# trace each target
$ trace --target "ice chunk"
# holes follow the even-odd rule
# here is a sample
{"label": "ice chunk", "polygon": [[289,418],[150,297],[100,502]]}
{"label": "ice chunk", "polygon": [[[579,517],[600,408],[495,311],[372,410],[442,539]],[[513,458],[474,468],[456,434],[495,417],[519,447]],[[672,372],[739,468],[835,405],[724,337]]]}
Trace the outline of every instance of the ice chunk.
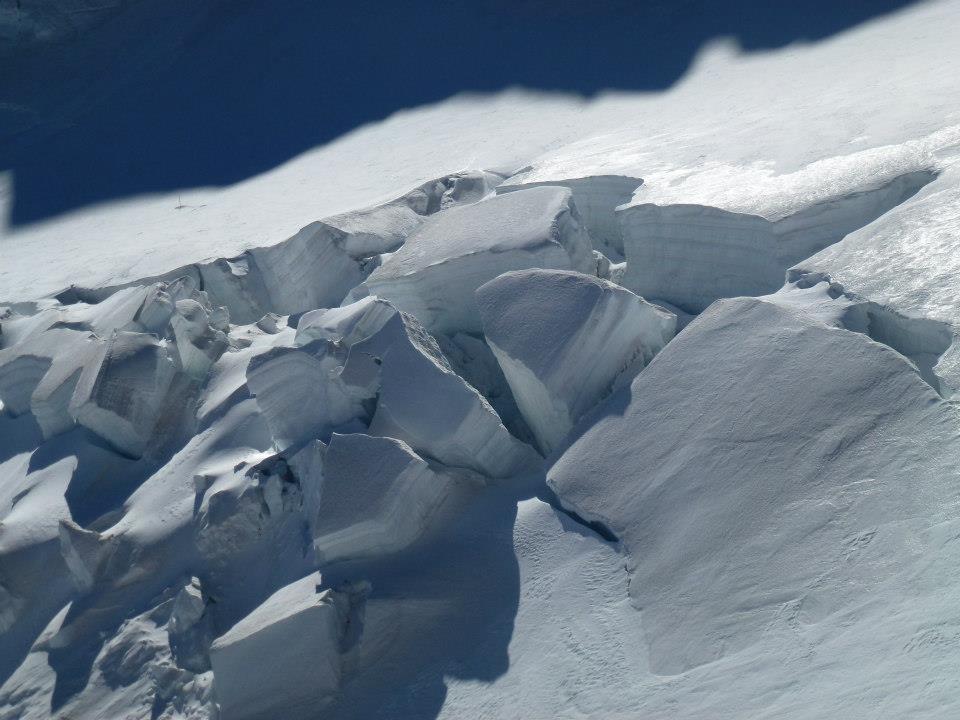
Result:
{"label": "ice chunk", "polygon": [[587,229],[597,248],[609,258],[621,261],[625,255],[620,225],[615,212],[616,208],[630,201],[634,193],[643,182],[641,178],[618,175],[597,175],[525,182],[524,174],[507,180],[496,188],[497,195],[533,187],[548,186],[568,187],[572,192],[573,200]]}
{"label": "ice chunk", "polygon": [[480,324],[473,295],[477,287],[506,271],[536,267],[572,269],[590,273],[594,267],[589,236],[583,227],[568,188],[543,187],[505,194],[475,204],[450,209],[433,217],[416,232],[364,282],[363,289],[390,301],[400,309],[413,315],[431,332],[480,331]]}
{"label": "ice chunk", "polygon": [[448,475],[436,472],[405,443],[396,439],[356,434],[334,434],[325,455],[319,520],[314,530],[317,561],[322,563],[387,554],[403,548],[418,538],[427,526],[431,518],[449,496],[453,479]]}
{"label": "ice chunk", "polygon": [[275,334],[279,332],[285,323],[281,317],[275,313],[267,313],[256,322],[257,327],[265,333],[270,334]]}
{"label": "ice chunk", "polygon": [[199,268],[205,288],[216,302],[227,307],[235,321],[243,324],[255,322],[266,312],[286,315],[339,304],[346,294],[364,279],[369,272],[364,262],[350,256],[345,247],[347,234],[321,220],[306,226],[293,236],[273,246],[250,249],[238,257],[220,259]]}
{"label": "ice chunk", "polygon": [[[370,296],[344,307],[304,315],[298,328],[298,343],[319,337],[298,350],[276,350],[263,358],[282,356],[315,348],[327,348],[324,353],[348,351],[341,370],[336,366],[342,355],[326,364],[326,383],[338,397],[347,397],[364,409],[351,416],[360,419],[370,409],[369,433],[396,438],[408,443],[416,452],[450,466],[470,469],[490,477],[505,477],[537,467],[537,453],[511,435],[496,412],[480,394],[455,373],[432,336],[411,316],[401,312],[384,300]],[[285,418],[301,412],[323,414],[314,403],[303,403],[303,398],[317,392],[317,380],[310,380],[302,391],[288,390],[287,402],[294,407]],[[289,432],[302,432],[309,425],[313,434],[334,428],[332,423],[299,420]],[[345,422],[347,412],[337,418]],[[319,370],[312,377],[322,377]]]}
{"label": "ice chunk", "polygon": [[352,346],[343,374],[344,380],[360,387],[370,388],[372,383],[378,383],[376,410],[370,424],[370,433],[401,439],[422,455],[436,459],[449,466],[471,469],[489,477],[505,477],[534,469],[539,465],[539,458],[531,448],[510,435],[495,411],[483,397],[454,372],[435,341],[412,316],[397,312],[375,335]]}
{"label": "ice chunk", "polygon": [[341,308],[319,309],[305,313],[299,320],[295,341],[297,345],[304,345],[315,339],[339,340],[348,346],[359,340],[369,337],[378,331],[384,323],[396,314],[395,308],[385,301],[372,296],[368,296]]}
{"label": "ice chunk", "polygon": [[673,336],[676,317],[659,309],[630,292],[607,281],[576,272],[545,270],[531,270],[506,273],[477,289],[477,301],[487,342],[499,361],[522,414],[535,435],[542,452],[549,454],[585,412],[620,385],[629,382]]}
{"label": "ice chunk", "polygon": [[[957,461],[955,408],[940,399],[901,355],[861,334],[830,327],[802,311],[755,299],[721,300],[678,335],[649,367],[596,411],[593,422],[549,471],[548,481],[566,507],[615,533],[629,554],[630,594],[642,611],[652,671],[661,674],[680,673],[761,642],[775,624],[800,622],[806,628],[833,620],[816,635],[788,633],[791,650],[820,653],[824,643],[842,627],[847,648],[875,640],[877,618],[890,616],[906,588],[915,585],[918,559],[932,555],[936,527],[950,516],[958,495],[952,477]],[[879,604],[862,623],[865,597]],[[903,640],[891,634],[889,652],[900,653]],[[933,584],[920,594],[938,593]]]}
{"label": "ice chunk", "polygon": [[176,367],[165,346],[152,335],[142,333],[116,332],[105,345],[97,360],[84,368],[70,403],[70,412],[80,424],[95,432],[121,452],[134,457],[142,455],[160,418],[168,390],[176,372]]}
{"label": "ice chunk", "polygon": [[343,347],[326,340],[316,340],[300,348],[277,347],[253,358],[247,367],[247,385],[254,396],[278,446],[285,448],[303,441],[327,435],[334,428],[367,415],[360,398],[351,394],[339,377],[346,353]]}
{"label": "ice chunk", "polygon": [[195,299],[182,299],[177,301],[170,322],[176,342],[176,347],[183,372],[195,380],[201,380],[207,376],[213,363],[225,352],[229,345],[229,340],[223,332],[212,327],[209,309]]}
{"label": "ice chunk", "polygon": [[104,556],[104,544],[101,537],[98,533],[81,528],[71,520],[61,520],[59,524],[59,536],[61,553],[77,587],[86,592],[91,589],[98,574],[99,568]]}
{"label": "ice chunk", "polygon": [[502,177],[494,173],[481,171],[475,172],[466,171],[449,175],[430,181],[394,200],[384,204],[327,218],[323,221],[346,234],[344,245],[350,255],[355,258],[363,258],[394,251],[403,244],[406,238],[422,224],[428,216],[447,208],[478,201],[490,193],[502,181]]}
{"label": "ice chunk", "polygon": [[313,717],[338,689],[341,676],[341,658],[340,645],[349,611],[349,600],[344,594],[331,590],[320,590],[321,576],[315,573],[282,588],[213,642],[210,653],[216,697],[224,716],[237,719],[270,717],[297,718]]}
{"label": "ice chunk", "polygon": [[200,560],[205,593],[216,599],[216,617],[220,623],[226,618],[233,620],[246,613],[275,588],[315,568],[308,512],[317,506],[318,489],[314,483],[322,479],[316,475],[304,476],[295,471],[286,453],[254,453],[246,459],[227,468],[213,468],[212,477],[201,478],[193,505],[196,549]]}
{"label": "ice chunk", "polygon": [[200,581],[193,577],[184,584],[174,598],[167,625],[170,650],[178,665],[193,672],[204,672],[210,669],[209,648],[213,638],[211,615],[207,611],[207,600],[203,594]]}
{"label": "ice chunk", "polygon": [[[854,165],[848,168],[844,183],[815,192],[799,187],[796,196],[765,190],[726,197],[722,185],[711,194],[694,184],[685,197],[684,186],[659,188],[652,181],[644,185],[638,196],[639,204],[619,210],[627,260],[623,284],[644,297],[665,300],[689,312],[700,312],[718,298],[745,295],[756,296],[774,292],[783,284],[786,269],[841,239],[848,233],[867,224],[913,195],[936,176],[931,171],[920,170],[892,176],[877,171],[878,178],[861,179],[862,169]],[[807,183],[817,172],[811,169],[804,175]],[[867,184],[859,187],[850,184],[858,180]]]}

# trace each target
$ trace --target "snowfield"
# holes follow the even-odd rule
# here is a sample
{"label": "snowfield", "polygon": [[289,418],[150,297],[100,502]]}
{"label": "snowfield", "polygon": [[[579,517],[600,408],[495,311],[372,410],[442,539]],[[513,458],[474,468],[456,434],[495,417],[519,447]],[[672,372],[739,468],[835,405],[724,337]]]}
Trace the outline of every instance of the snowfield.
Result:
{"label": "snowfield", "polygon": [[[30,225],[3,226],[0,238],[0,720],[201,719],[668,718],[956,718],[960,712],[960,57],[960,1],[934,0],[875,20],[824,41],[747,55],[724,43],[709,47],[675,88],[658,94],[605,93],[591,100],[515,89],[494,95],[466,95],[397,113],[236,185],[104,203]],[[47,9],[30,14],[30,33],[64,32],[87,21]],[[5,223],[18,179],[0,175],[0,221]]]}

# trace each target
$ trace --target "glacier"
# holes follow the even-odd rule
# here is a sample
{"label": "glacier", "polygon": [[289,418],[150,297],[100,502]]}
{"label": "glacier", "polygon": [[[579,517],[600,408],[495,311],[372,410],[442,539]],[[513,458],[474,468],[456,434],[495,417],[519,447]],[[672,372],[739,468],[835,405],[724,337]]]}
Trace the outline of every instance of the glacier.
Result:
{"label": "glacier", "polygon": [[[960,179],[960,3],[929,0],[815,42],[747,53],[725,40],[705,48],[676,86],[658,93],[604,92],[590,98],[520,89],[461,95],[385,117],[242,183],[102,203],[28,225],[8,224],[18,178],[0,163],[0,720],[162,720],[552,718],[952,718],[958,714],[958,555]],[[121,33],[129,8],[76,2],[64,9],[26,8],[28,36],[48,20],[69,48],[107,11]],[[456,72],[457,59],[440,57],[418,82],[431,72]],[[0,9],[0,42],[12,12]]]}

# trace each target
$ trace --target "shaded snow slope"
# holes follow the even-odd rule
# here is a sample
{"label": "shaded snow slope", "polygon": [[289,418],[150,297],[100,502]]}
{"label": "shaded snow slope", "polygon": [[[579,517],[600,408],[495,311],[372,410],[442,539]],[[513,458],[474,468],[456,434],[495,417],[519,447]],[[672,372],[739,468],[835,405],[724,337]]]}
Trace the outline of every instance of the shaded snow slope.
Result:
{"label": "shaded snow slope", "polygon": [[[904,641],[874,630],[880,617],[908,612],[919,625],[938,621],[911,607],[936,605],[942,584],[955,581],[924,569],[945,560],[951,552],[941,542],[958,500],[949,469],[956,464],[957,419],[955,408],[941,400],[899,354],[859,334],[828,327],[796,311],[763,300],[732,300],[718,303],[689,327],[626,389],[609,399],[549,473],[549,482],[570,509],[607,527],[623,541],[631,574],[631,596],[640,610],[652,671],[662,675],[677,675],[719,660],[764,653],[783,622],[795,622],[795,663],[816,677],[825,662],[846,663],[852,658],[830,635],[843,627],[843,647],[860,642],[880,656],[904,658],[854,673],[845,692],[858,693],[865,704],[889,703],[887,681],[905,686],[926,681],[902,652]],[[910,702],[919,711],[924,701],[912,691]],[[757,677],[758,692],[766,681]]]}

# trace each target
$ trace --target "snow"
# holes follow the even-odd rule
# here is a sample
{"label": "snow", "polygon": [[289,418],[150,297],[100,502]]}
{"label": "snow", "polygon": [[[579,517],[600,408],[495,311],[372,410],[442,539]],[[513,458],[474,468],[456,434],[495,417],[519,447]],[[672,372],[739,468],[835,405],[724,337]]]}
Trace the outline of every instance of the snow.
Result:
{"label": "snow", "polygon": [[[891,311],[923,323],[945,325],[952,336],[956,336],[955,322],[958,315],[956,284],[959,260],[955,245],[960,219],[957,209],[960,198],[957,169],[952,163],[938,177],[909,200],[874,223],[850,235],[839,243],[797,264],[791,271],[791,278],[826,276],[848,291],[872,301]],[[960,387],[960,345],[952,338],[937,348],[936,371],[951,393]],[[943,162],[956,159],[956,147],[943,150]]]}
{"label": "snow", "polygon": [[78,423],[98,434],[122,453],[135,457],[142,455],[149,443],[159,419],[176,368],[165,347],[150,334],[120,332],[114,334],[94,362],[85,368],[78,381],[70,402],[70,411]]}
{"label": "snow", "polygon": [[524,175],[522,171],[496,188],[497,194],[546,185],[555,185],[569,188],[572,192],[572,196],[583,222],[595,244],[609,258],[622,261],[624,253],[623,239],[619,220],[615,213],[616,208],[630,201],[634,193],[644,181],[640,178],[612,175],[589,176],[530,183],[522,182]]}
{"label": "snow", "polygon": [[450,495],[454,479],[433,469],[403,442],[389,438],[376,438],[361,434],[334,434],[324,456],[322,489],[319,518],[314,527],[314,546],[319,562],[330,563],[338,560],[395,552],[417,539],[435,513]]}
{"label": "snow", "polygon": [[[727,658],[764,653],[789,612],[804,638],[796,648],[843,667],[851,658],[826,640],[832,632],[845,634],[844,646],[861,643],[883,656],[897,656],[903,647],[873,633],[877,617],[902,611],[902,596],[882,593],[882,588],[914,577],[913,564],[937,550],[936,537],[958,500],[947,469],[957,462],[952,442],[957,420],[955,408],[941,400],[902,356],[858,333],[832,328],[769,301],[744,299],[718,302],[671,343],[630,387],[613,396],[549,472],[548,481],[568,507],[616,533],[628,554],[632,598],[641,613],[652,671],[672,677]],[[887,692],[871,682],[872,672],[850,677],[851,687],[860,683],[863,703],[882,702]],[[910,660],[902,659],[901,673],[916,672]],[[766,678],[756,678],[758,693],[765,692]],[[697,397],[697,412],[688,412],[690,397]],[[810,367],[824,368],[811,383]],[[922,582],[915,592],[931,601]]]}
{"label": "snow", "polygon": [[[766,187],[755,177],[722,178],[695,176],[698,183],[737,187],[747,197],[726,197],[724,192],[709,200],[719,205],[703,205],[693,202],[705,188],[693,188],[685,195],[686,182],[670,185],[668,191],[640,191],[637,195],[648,202],[619,210],[627,260],[623,284],[641,294],[662,299],[697,313],[719,298],[774,292],[782,283],[787,267],[834,243],[903,202],[936,176],[932,168],[910,171],[895,161],[883,157],[878,170],[871,167],[871,161],[856,154],[842,158],[843,163],[822,161],[791,175],[777,176],[774,188]],[[823,195],[823,187],[837,195]],[[828,185],[803,186],[816,182]]]}
{"label": "snow", "polygon": [[319,591],[320,574],[313,574],[280,589],[223,635],[216,639],[211,647],[211,660],[217,683],[215,692],[222,711],[236,718],[255,718],[278,712],[287,717],[310,717],[337,688],[340,680],[340,643],[349,610],[347,597],[332,590]]}
{"label": "snow", "polygon": [[390,301],[403,311],[414,315],[432,332],[478,331],[480,325],[473,296],[477,287],[506,271],[538,267],[569,269],[589,272],[593,263],[590,238],[582,226],[569,189],[543,187],[510,193],[442,213],[413,234],[401,248],[386,259],[362,285],[367,291]]}
{"label": "snow", "polygon": [[566,271],[532,270],[506,273],[480,287],[476,293],[485,336],[504,373],[523,416],[535,434],[542,453],[550,454],[580,417],[615,388],[630,381],[674,335],[675,319],[632,293],[609,282],[583,274]]}
{"label": "snow", "polygon": [[[957,510],[958,268],[959,3],[932,0],[820,41],[746,55],[726,41],[707,47],[675,87],[659,93],[604,92],[590,99],[515,89],[492,95],[464,95],[395,113],[237,185],[110,201],[0,233],[0,718],[205,718],[222,717],[441,718],[564,717],[947,718],[957,715]],[[39,38],[88,21],[34,4],[26,30]],[[0,222],[5,223],[18,178],[0,174]]]}

